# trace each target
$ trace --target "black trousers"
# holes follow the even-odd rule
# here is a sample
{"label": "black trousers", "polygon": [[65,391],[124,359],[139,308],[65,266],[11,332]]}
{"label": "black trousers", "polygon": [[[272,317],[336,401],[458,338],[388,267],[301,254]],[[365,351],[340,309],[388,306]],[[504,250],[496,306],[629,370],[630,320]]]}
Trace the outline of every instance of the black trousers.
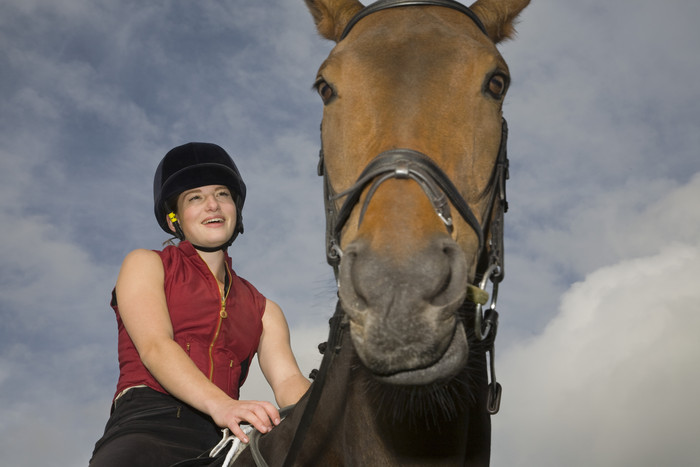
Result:
{"label": "black trousers", "polygon": [[221,431],[211,418],[173,397],[148,388],[133,388],[118,399],[105,428],[104,436],[96,443],[90,463],[90,467],[166,467],[183,460],[194,458],[212,449],[222,438]]}

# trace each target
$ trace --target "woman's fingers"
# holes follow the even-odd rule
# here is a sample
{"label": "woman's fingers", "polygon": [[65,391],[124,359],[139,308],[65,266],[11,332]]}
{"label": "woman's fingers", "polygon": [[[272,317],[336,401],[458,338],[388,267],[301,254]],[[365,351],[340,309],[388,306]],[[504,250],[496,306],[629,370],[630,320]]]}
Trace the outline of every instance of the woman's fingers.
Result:
{"label": "woman's fingers", "polygon": [[264,410],[267,417],[275,426],[279,424],[281,420],[278,409],[275,406],[268,402],[259,402],[259,408],[262,408]]}
{"label": "woman's fingers", "polygon": [[234,435],[239,438],[242,442],[247,443],[249,440],[239,425],[239,423],[246,422],[262,433],[267,433],[275,426],[280,423],[280,416],[278,411],[270,402],[254,401],[238,401],[231,415],[233,415],[232,419],[228,425]]}
{"label": "woman's fingers", "polygon": [[234,423],[229,426],[229,428],[233,434],[235,436],[242,442],[247,444],[249,442],[249,438],[236,422]]}

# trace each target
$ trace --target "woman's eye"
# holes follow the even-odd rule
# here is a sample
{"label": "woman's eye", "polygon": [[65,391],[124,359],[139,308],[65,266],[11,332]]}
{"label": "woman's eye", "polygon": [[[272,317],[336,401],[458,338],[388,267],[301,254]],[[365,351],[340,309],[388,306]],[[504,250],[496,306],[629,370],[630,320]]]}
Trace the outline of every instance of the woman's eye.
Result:
{"label": "woman's eye", "polygon": [[323,79],[319,79],[315,84],[315,87],[318,93],[321,97],[324,103],[325,104],[329,102],[335,95],[334,89]]}
{"label": "woman's eye", "polygon": [[495,74],[489,78],[486,86],[486,90],[490,95],[496,99],[500,99],[504,96],[507,89],[508,82],[507,77],[501,74]]}

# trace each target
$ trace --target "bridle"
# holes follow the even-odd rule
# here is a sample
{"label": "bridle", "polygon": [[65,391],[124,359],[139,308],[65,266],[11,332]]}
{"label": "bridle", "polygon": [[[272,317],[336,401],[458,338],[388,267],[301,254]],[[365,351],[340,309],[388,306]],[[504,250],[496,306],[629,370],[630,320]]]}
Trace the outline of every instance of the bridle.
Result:
{"label": "bridle", "polygon": [[[485,278],[493,281],[493,294],[490,309],[495,312],[498,285],[504,276],[503,233],[503,215],[507,210],[505,185],[508,177],[507,138],[508,129],[507,122],[503,118],[501,139],[496,162],[486,190],[490,195],[487,212],[491,214],[485,227],[481,226],[468,204],[447,175],[430,157],[416,150],[404,148],[382,152],[369,163],[352,186],[339,193],[335,193],[325,169],[323,146],[319,154],[318,174],[324,177],[324,199],[326,218],[326,253],[328,262],[333,268],[337,279],[343,253],[340,243],[340,237],[343,229],[366,187],[370,185],[360,211],[358,225],[362,222],[369,203],[381,183],[392,178],[413,180],[417,182],[432,204],[436,213],[451,235],[453,228],[453,220],[448,200],[477,236],[482,268],[476,272],[483,277],[478,286],[469,284],[466,297],[476,304],[475,333],[479,340],[484,340],[496,323],[483,314],[482,307],[488,300]],[[336,200],[346,198],[338,211]],[[484,249],[484,241],[489,237],[489,249]]]}
{"label": "bridle", "polygon": [[[505,187],[508,176],[507,138],[508,132],[507,122],[503,118],[500,144],[495,164],[486,191],[491,194],[486,212],[491,214],[482,228],[466,201],[444,171],[427,155],[409,148],[392,149],[379,154],[369,163],[352,186],[338,194],[332,186],[325,167],[323,144],[319,153],[318,175],[324,177],[324,200],[326,219],[326,253],[328,263],[332,266],[337,280],[339,264],[343,254],[340,244],[341,233],[362,194],[369,185],[358,219],[360,224],[368,205],[380,184],[392,178],[414,180],[419,184],[450,234],[453,227],[450,203],[477,235],[480,253],[477,269],[478,284],[469,284],[466,298],[475,304],[474,334],[479,341],[485,341],[490,363],[490,381],[488,387],[487,411],[491,414],[498,413],[501,396],[501,385],[496,381],[494,359],[494,344],[499,316],[495,309],[498,287],[504,276],[503,249],[503,217],[508,208]],[[303,414],[285,460],[284,466],[292,466],[300,450],[316,409],[328,369],[338,351],[343,332],[348,325],[339,302],[330,324],[330,332],[328,344]],[[415,6],[439,6],[455,9],[467,15],[483,33],[487,34],[484,25],[471,9],[453,0],[380,0],[362,9],[349,21],[339,40],[343,40],[360,20],[373,13],[394,7]],[[493,283],[489,308],[484,312],[483,307],[490,299],[486,291],[488,279]],[[339,210],[335,203],[342,198],[346,198]]]}
{"label": "bridle", "polygon": [[[438,216],[446,226],[448,233],[452,233],[453,224],[449,202],[477,235],[480,255],[477,277],[482,276],[481,283],[468,286],[467,298],[476,304],[475,333],[479,340],[484,340],[497,323],[483,313],[482,307],[489,299],[485,292],[486,284],[483,278],[491,279],[494,285],[493,298],[497,298],[497,286],[504,277],[503,250],[503,215],[507,210],[505,183],[508,176],[507,137],[507,122],[503,118],[501,140],[495,165],[487,189],[491,195],[487,210],[491,215],[486,225],[482,227],[466,201],[443,170],[427,155],[409,148],[392,149],[381,153],[369,163],[352,186],[337,194],[326,173],[323,143],[319,155],[318,174],[324,177],[324,199],[326,219],[326,253],[328,263],[333,267],[336,278],[343,252],[340,246],[340,237],[343,229],[366,187],[370,184],[358,218],[360,224],[372,197],[381,183],[391,178],[415,180],[431,202]],[[483,33],[487,34],[484,24],[471,9],[453,0],[380,0],[362,9],[347,24],[339,40],[343,40],[360,20],[373,13],[395,7],[416,6],[439,6],[455,9],[467,15]],[[338,211],[336,201],[346,198]],[[495,313],[495,299],[489,308]],[[488,249],[484,249],[486,237],[489,241]]]}
{"label": "bridle", "polygon": [[483,33],[487,35],[486,29],[479,17],[468,7],[458,2],[451,0],[380,0],[367,6],[361,10],[349,21],[340,37],[338,41],[343,40],[354,26],[363,18],[373,13],[395,7],[414,6],[437,6],[451,8],[460,11],[469,17],[479,28]]}
{"label": "bridle", "polygon": [[[393,149],[381,153],[372,160],[363,171],[354,185],[342,192],[335,194],[327,176],[324,184],[328,188],[326,200],[334,207],[333,201],[346,197],[345,201],[335,216],[329,241],[329,260],[336,269],[343,252],[340,247],[340,234],[357,203],[365,187],[371,183],[360,212],[358,224],[361,224],[366,210],[372,197],[381,183],[392,178],[403,179],[411,179],[417,182],[431,202],[438,216],[451,234],[453,229],[453,223],[448,200],[452,202],[459,213],[475,232],[478,238],[479,250],[483,247],[484,237],[481,227],[471,209],[449,178],[431,158],[420,152],[410,149]],[[333,207],[328,207],[327,212],[333,212]]]}

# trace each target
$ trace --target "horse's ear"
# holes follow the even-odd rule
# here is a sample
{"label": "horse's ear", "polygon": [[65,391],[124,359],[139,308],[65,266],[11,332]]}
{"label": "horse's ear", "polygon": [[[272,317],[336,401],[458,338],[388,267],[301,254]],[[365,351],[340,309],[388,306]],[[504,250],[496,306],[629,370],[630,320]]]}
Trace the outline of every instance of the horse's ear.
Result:
{"label": "horse's ear", "polygon": [[318,31],[321,36],[327,39],[337,42],[339,39],[345,27],[355,14],[361,10],[364,6],[357,0],[304,0],[312,15]]}
{"label": "horse's ear", "polygon": [[515,34],[514,24],[517,16],[530,2],[530,0],[477,0],[470,8],[474,11],[484,24],[488,34],[495,44],[503,40],[512,38]]}

